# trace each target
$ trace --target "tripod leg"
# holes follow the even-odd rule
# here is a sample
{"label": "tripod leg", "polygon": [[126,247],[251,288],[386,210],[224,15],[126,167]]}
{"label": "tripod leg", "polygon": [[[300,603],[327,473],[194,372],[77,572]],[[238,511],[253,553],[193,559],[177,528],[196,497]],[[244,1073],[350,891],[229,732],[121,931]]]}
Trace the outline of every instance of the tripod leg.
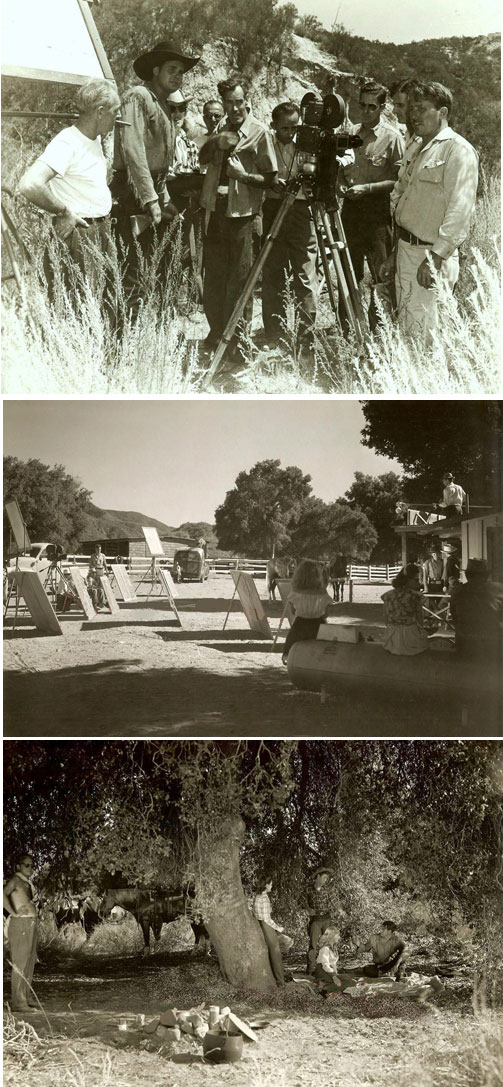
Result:
{"label": "tripod leg", "polygon": [[336,314],[337,310],[337,299],[332,279],[330,273],[330,267],[326,251],[325,241],[318,218],[313,211],[313,219],[317,238],[318,248],[326,284],[332,308]]}
{"label": "tripod leg", "polygon": [[297,191],[288,192],[280,206],[279,210],[256,260],[251,269],[240,297],[233,311],[213,356],[211,363],[201,387],[202,391],[207,388],[215,374],[228,346],[247,303],[253,292],[256,282],[286,215],[297,195]]}
{"label": "tripod leg", "polygon": [[333,209],[330,213],[329,219],[333,232],[340,242],[342,247],[340,251],[341,261],[345,273],[346,279],[354,310],[358,319],[364,328],[365,322],[365,317],[359,289],[350,255],[341,215],[339,209]]}
{"label": "tripod leg", "polygon": [[[329,217],[324,208],[317,206],[336,272],[339,288],[346,311],[352,327],[359,342],[363,341],[363,332],[360,319],[356,312],[349,283],[351,282],[351,276],[347,277],[341,258],[341,253],[344,251],[346,268],[350,265],[350,260],[345,239],[335,240],[333,234]],[[354,275],[351,264],[351,271],[353,274],[353,280],[355,284]]]}

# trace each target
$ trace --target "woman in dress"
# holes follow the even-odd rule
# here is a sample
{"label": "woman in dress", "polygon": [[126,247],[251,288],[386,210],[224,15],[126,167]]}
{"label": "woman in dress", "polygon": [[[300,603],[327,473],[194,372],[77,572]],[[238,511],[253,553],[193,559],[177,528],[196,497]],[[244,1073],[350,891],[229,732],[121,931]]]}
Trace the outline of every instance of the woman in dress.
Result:
{"label": "woman in dress", "polygon": [[386,628],[383,646],[388,652],[398,655],[414,655],[428,650],[428,639],[423,627],[423,612],[420,591],[420,566],[410,562],[399,573],[392,582],[393,588],[382,595]]}

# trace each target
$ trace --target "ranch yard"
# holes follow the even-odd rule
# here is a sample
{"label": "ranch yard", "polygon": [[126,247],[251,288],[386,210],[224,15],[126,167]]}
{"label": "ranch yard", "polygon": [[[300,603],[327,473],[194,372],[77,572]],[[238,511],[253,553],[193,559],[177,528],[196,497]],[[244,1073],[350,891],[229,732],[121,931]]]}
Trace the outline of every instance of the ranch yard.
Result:
{"label": "ranch yard", "polygon": [[[192,1087],[227,1084],[231,1087],[368,1087],[386,1087],[390,1082],[406,1087],[497,1087],[502,1050],[502,1022],[497,1012],[474,999],[469,968],[462,966],[457,977],[443,978],[444,990],[424,1003],[391,996],[337,996],[327,1002],[303,984],[292,982],[270,994],[236,991],[221,978],[215,958],[202,958],[187,947],[186,923],[180,922],[164,928],[159,951],[148,958],[139,957],[137,927],[131,918],[119,925],[102,925],[85,944],[78,925],[71,925],[41,952],[33,983],[41,1007],[23,1019],[5,1014],[4,1084],[8,1087],[22,1081],[25,1087]],[[230,1006],[234,1013],[256,1025],[257,1042],[245,1043],[241,1062],[214,1066],[203,1060],[202,1043],[182,1033],[180,1041],[166,1042],[143,1028],[170,1006],[185,1010],[204,1003]],[[290,952],[285,958],[286,969],[301,977],[305,966],[303,953]],[[113,952],[113,928],[116,932],[116,948]]]}
{"label": "ranch yard", "polygon": [[[459,703],[448,705],[425,700],[390,692],[378,692],[357,683],[335,695],[296,690],[281,662],[281,645],[288,626],[284,622],[277,646],[251,631],[238,599],[234,599],[225,631],[223,625],[234,587],[230,576],[212,578],[203,584],[186,582],[178,586],[177,606],[183,626],[179,626],[166,598],[145,596],[132,603],[120,603],[119,615],[103,611],[90,621],[75,611],[61,617],[63,636],[40,636],[26,612],[21,612],[14,632],[10,616],[4,623],[4,732],[6,736],[303,736],[455,736],[476,734],[481,725],[475,712],[463,716]],[[333,604],[329,610],[329,622],[356,622],[365,636],[379,642],[385,626],[380,598],[386,586],[356,586],[354,603]],[[273,635],[279,626],[283,604],[266,600],[265,580],[256,582]],[[484,721],[485,734],[497,733],[497,726]]]}

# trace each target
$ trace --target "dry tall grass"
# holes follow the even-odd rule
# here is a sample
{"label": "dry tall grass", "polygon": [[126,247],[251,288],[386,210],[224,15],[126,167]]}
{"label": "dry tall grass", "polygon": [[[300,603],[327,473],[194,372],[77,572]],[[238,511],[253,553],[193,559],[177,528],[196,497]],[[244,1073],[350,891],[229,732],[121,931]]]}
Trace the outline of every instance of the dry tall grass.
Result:
{"label": "dry tall grass", "polygon": [[[485,181],[470,239],[466,246],[457,293],[442,292],[442,326],[429,349],[405,335],[387,315],[378,334],[370,338],[363,348],[344,339],[326,302],[322,305],[315,349],[303,353],[297,346],[294,320],[282,348],[273,352],[260,349],[250,337],[246,344],[246,363],[232,373],[224,362],[208,391],[253,394],[439,394],[496,394],[500,389],[500,284],[498,246],[500,187],[496,178]],[[119,335],[98,303],[90,283],[84,280],[77,312],[61,279],[58,284],[54,303],[49,303],[39,256],[25,274],[21,296],[8,285],[4,308],[4,392],[10,394],[129,395],[198,393],[209,361],[198,350],[198,342],[206,333],[206,325],[176,252],[163,287],[165,303],[161,310],[157,298],[156,267],[146,271],[146,300],[137,323],[123,318]],[[119,311],[125,313],[120,278],[121,254],[117,255],[112,272]]]}

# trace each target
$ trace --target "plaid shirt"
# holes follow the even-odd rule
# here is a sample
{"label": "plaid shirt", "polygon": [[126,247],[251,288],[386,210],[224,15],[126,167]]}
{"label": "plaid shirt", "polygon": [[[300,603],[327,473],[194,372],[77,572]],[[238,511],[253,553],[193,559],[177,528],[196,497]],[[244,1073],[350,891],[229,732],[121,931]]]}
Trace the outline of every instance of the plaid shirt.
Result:
{"label": "plaid shirt", "polygon": [[338,918],[341,914],[342,910],[338,896],[332,883],[324,884],[318,891],[313,887],[309,893],[308,898],[308,904],[314,916],[328,916],[334,919]]}
{"label": "plaid shirt", "polygon": [[272,920],[271,913],[271,906],[268,893],[265,891],[255,896],[253,907],[253,913],[256,919],[266,923],[274,929],[279,930],[280,927]]}

